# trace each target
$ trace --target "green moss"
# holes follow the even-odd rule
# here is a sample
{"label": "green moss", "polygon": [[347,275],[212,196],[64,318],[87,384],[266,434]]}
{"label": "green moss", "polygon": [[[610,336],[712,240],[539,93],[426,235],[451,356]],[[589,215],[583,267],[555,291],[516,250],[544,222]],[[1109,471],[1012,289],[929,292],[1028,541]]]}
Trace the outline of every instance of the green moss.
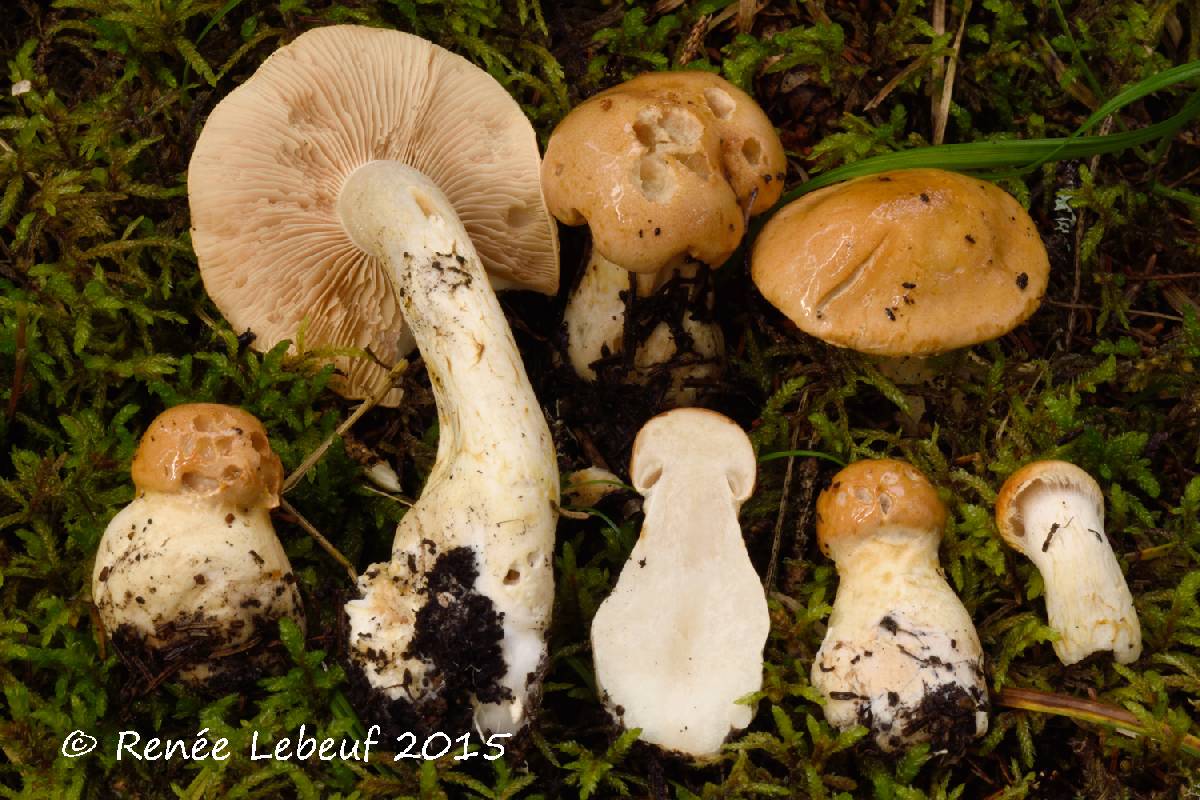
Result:
{"label": "green moss", "polygon": [[[10,83],[30,81],[29,92],[0,95],[0,619],[0,797],[451,797],[894,798],[1177,797],[1200,783],[1200,769],[1180,747],[1200,695],[1200,343],[1196,172],[1200,167],[1195,124],[1175,140],[1079,163],[1077,186],[1049,167],[1006,183],[1049,232],[1057,199],[1067,200],[1082,222],[1051,242],[1055,269],[1044,307],[1015,334],[947,360],[943,374],[924,385],[896,386],[866,359],[801,336],[746,285],[742,261],[722,268],[720,316],[734,358],[714,404],[750,429],[759,454],[815,450],[845,461],[882,454],[910,459],[930,475],[951,508],[942,563],[980,629],[992,688],[1026,687],[1100,699],[1132,711],[1151,735],[1134,738],[1044,713],[994,708],[989,736],[953,765],[920,748],[893,762],[864,751],[860,731],[831,731],[807,677],[836,589],[836,572],[814,547],[812,502],[837,465],[797,455],[762,461],[758,492],[743,510],[746,537],[762,574],[777,551],[767,671],[754,724],[710,765],[688,765],[658,756],[611,729],[595,697],[587,627],[634,542],[642,519],[630,493],[614,494],[589,521],[563,520],[556,559],[558,594],[544,709],[521,752],[500,760],[332,762],[248,761],[254,730],[262,743],[297,734],[362,737],[366,727],[346,702],[335,611],[350,583],[288,514],[275,519],[311,610],[307,641],[286,625],[278,644],[293,666],[240,696],[201,697],[169,682],[152,694],[130,695],[126,670],[102,642],[89,597],[92,560],[106,522],[131,496],[128,465],[140,433],[164,406],[203,399],[240,404],[263,419],[288,471],[331,434],[352,406],[329,391],[330,369],[280,347],[261,355],[241,343],[204,294],[189,241],[184,170],[197,133],[211,107],[276,48],[312,26],[342,22],[402,27],[480,63],[515,95],[544,137],[574,102],[641,70],[686,67],[718,71],[756,95],[780,129],[791,158],[790,187],[810,173],[932,141],[936,62],[949,55],[963,5],[951,1],[944,34],[934,33],[930,3],[768,3],[739,30],[736,1],[541,3],[531,0],[311,0],[65,0],[7,3],[0,41]],[[1120,88],[1200,55],[1200,18],[1188,3],[986,1],[971,3],[946,127],[948,143],[1067,135]],[[999,543],[990,514],[999,484],[1034,457],[1068,457],[1098,476],[1109,502],[1108,530],[1129,577],[1145,632],[1145,655],[1128,668],[1100,660],[1065,668],[1052,655],[1038,572]],[[372,411],[288,494],[292,504],[358,566],[384,556],[404,504],[366,488],[356,454],[362,446],[392,458],[413,496],[430,467],[436,436],[432,399],[417,368],[405,377],[406,407]],[[544,339],[518,334],[535,381],[555,418],[564,471],[587,464],[585,438],[621,473],[639,417],[608,426],[583,413],[598,401],[549,367],[561,301],[505,300],[512,316]],[[232,740],[228,762],[116,762],[113,745],[120,730],[189,738],[201,729]],[[1166,119],[1182,105],[1180,86],[1122,108],[1111,130],[1133,130]],[[68,760],[58,748],[70,731],[85,730],[106,744],[90,756]]]}

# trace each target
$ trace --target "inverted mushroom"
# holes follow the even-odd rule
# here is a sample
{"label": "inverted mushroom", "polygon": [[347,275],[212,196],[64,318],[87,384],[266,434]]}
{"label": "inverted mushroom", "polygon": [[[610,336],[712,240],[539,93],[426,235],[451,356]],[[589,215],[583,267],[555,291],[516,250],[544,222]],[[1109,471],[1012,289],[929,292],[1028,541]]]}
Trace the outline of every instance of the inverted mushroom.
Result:
{"label": "inverted mushroom", "polygon": [[882,356],[928,356],[996,338],[1022,323],[1037,309],[1048,282],[1048,257],[1032,219],[1013,197],[991,183],[937,169],[912,169],[871,175],[814,191],[785,206],[770,219],[756,239],[752,253],[752,276],[763,296],[805,332],[832,344]]}
{"label": "inverted mushroom", "polygon": [[278,638],[278,622],[286,616],[304,628],[303,609],[291,567],[271,523],[269,510],[278,505],[282,468],[258,419],[241,409],[215,404],[178,405],[157,417],[143,435],[131,467],[137,497],[114,517],[103,535],[94,565],[92,592],[100,617],[121,656],[142,671],[174,671],[186,683],[201,685],[214,681],[254,680],[273,661],[263,645]]}
{"label": "inverted mushroom", "polygon": [[1059,659],[1069,666],[1096,652],[1111,651],[1117,663],[1131,663],[1139,658],[1142,648],[1140,624],[1130,591],[1104,530],[1104,499],[1098,483],[1085,471],[1066,461],[1036,461],[1015,472],[1004,484],[998,497],[995,511],[997,525],[1005,541],[1032,561],[1043,577],[1049,625],[1060,635],[1052,644]]}
{"label": "inverted mushroom", "polygon": [[935,750],[959,753],[971,740],[986,733],[988,700],[984,679],[982,650],[969,614],[946,581],[938,562],[938,550],[947,511],[929,481],[908,463],[887,459],[858,461],[838,473],[817,501],[817,535],[821,550],[835,561],[840,580],[826,635],[811,669],[811,682],[826,698],[825,719],[841,730],[860,723],[870,729],[875,745],[887,752],[902,750],[926,741]]}
{"label": "inverted mushroom", "polygon": [[634,485],[645,497],[643,528],[611,595],[599,606],[591,630],[597,684],[608,710],[625,728],[641,728],[641,739],[667,750],[698,757],[716,754],[731,732],[748,726],[754,709],[736,700],[761,688],[764,646],[770,624],[764,590],[746,551],[736,512],[754,489],[756,461],[747,437],[733,421],[713,412],[690,408],[671,411],[649,420],[636,437],[629,471]]}
{"label": "inverted mushroom", "polygon": [[[335,327],[357,314],[374,316],[388,286],[422,354],[438,405],[438,454],[422,494],[397,527],[390,562],[372,565],[359,580],[360,597],[346,604],[352,683],[375,718],[399,729],[517,731],[524,726],[539,694],[553,594],[551,559],[557,513],[559,476],[549,430],[471,236],[442,188],[472,196],[484,172],[502,169],[510,186],[500,189],[508,209],[474,219],[476,227],[523,221],[492,259],[519,265],[535,248],[523,235],[545,242],[532,129],[505,94],[509,114],[488,111],[504,89],[466,61],[422,40],[392,31],[338,26],[311,31],[277,53],[215,110],[208,158],[218,159],[213,143],[223,141],[225,151],[213,171],[263,200],[242,206],[235,232],[279,258],[278,275],[294,270],[319,272],[350,263],[371,265],[374,277],[350,294],[326,287],[324,309],[338,308],[339,323],[312,311],[311,326]],[[273,249],[297,232],[293,214],[309,203],[320,213],[321,225],[302,236],[303,251]],[[417,108],[416,117],[364,135],[351,131],[350,114],[391,121],[394,109]],[[235,136],[234,115],[250,114],[258,128],[253,138]],[[428,147],[427,137],[438,131],[448,134],[454,147]],[[346,151],[355,156],[349,175],[332,168]],[[430,170],[426,175],[390,156],[396,155]],[[393,76],[423,75],[421,83],[397,82]],[[335,90],[325,83],[339,73],[347,83]],[[287,180],[282,189],[270,182],[281,169]],[[392,321],[380,317],[378,329],[392,332]],[[464,89],[465,75],[481,78]]]}
{"label": "inverted mushroom", "polygon": [[[566,225],[588,224],[593,240],[592,258],[565,309],[569,359],[579,375],[594,380],[593,363],[605,353],[622,352],[627,302],[649,295],[676,277],[694,279],[700,264],[718,268],[733,252],[744,234],[746,217],[767,210],[780,196],[786,165],[783,148],[768,118],[749,95],[712,73],[691,71],[645,74],[590,98],[570,112],[551,135],[543,165],[543,182],[550,211]],[[711,297],[690,288],[690,308],[673,328],[664,321],[648,335],[638,367],[645,369],[676,356],[681,336],[691,339],[691,352],[702,362],[721,356],[724,341],[708,313]],[[701,363],[686,373],[690,377],[712,373]]]}
{"label": "inverted mushroom", "polygon": [[[333,386],[351,398],[373,396],[392,366],[414,346],[386,265],[350,240],[338,210],[342,188],[357,169],[376,160],[407,164],[430,178],[448,196],[497,288],[526,288],[553,295],[558,288],[558,234],[541,195],[537,139],[519,106],[491,76],[457,55],[406,33],[355,26],[333,26],[309,31],[270,56],[249,81],[217,104],[199,137],[187,172],[193,243],[207,292],[237,332],[252,330],[254,347],[264,351],[303,332],[305,348],[361,348],[377,359],[334,357],[341,374]],[[396,406],[401,392],[392,390],[382,402]]]}

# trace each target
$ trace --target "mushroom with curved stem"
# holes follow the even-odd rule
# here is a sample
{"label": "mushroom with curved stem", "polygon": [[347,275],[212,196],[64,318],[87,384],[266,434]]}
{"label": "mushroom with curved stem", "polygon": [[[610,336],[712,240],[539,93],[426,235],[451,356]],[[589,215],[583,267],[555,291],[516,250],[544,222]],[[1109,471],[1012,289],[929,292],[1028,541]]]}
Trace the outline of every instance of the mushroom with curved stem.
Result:
{"label": "mushroom with curved stem", "polygon": [[859,461],[840,471],[817,500],[817,535],[821,550],[835,561],[840,579],[828,629],[812,667],[811,682],[826,698],[825,717],[841,730],[859,724],[869,727],[876,746],[889,753],[926,741],[936,750],[960,752],[971,740],[986,733],[988,704],[981,645],[968,613],[947,582],[938,564],[938,549],[947,512],[930,482],[908,463],[885,459]]}
{"label": "mushroom with curved stem", "polygon": [[[592,256],[564,312],[569,358],[578,375],[594,381],[594,363],[604,355],[620,353],[625,346],[627,300],[648,296],[678,275],[694,278],[698,263],[718,268],[733,252],[743,237],[747,216],[767,210],[781,195],[786,165],[783,148],[769,120],[749,95],[712,73],[693,71],[644,74],[589,99],[570,112],[551,135],[543,165],[543,182],[550,211],[566,225],[589,225],[593,238]],[[710,319],[712,296],[704,285],[693,286],[674,329],[663,320],[638,347],[636,376],[642,380],[649,368],[680,356],[679,332],[691,341],[693,363],[682,363],[674,379],[674,403],[689,403],[696,394],[684,385],[688,379],[716,375],[713,363],[724,354],[720,330]]]}
{"label": "mushroom with curved stem", "polygon": [[1060,635],[1052,646],[1063,664],[1075,664],[1095,652],[1111,651],[1116,662],[1126,664],[1138,660],[1142,651],[1141,630],[1132,596],[1104,530],[1104,498],[1099,486],[1087,472],[1069,462],[1050,460],[1033,462],[1014,473],[1005,483],[998,496],[995,513],[997,525],[1004,541],[1033,562],[1043,577],[1049,625]]}
{"label": "mushroom with curved stem", "polygon": [[278,506],[282,466],[270,447],[264,427],[254,416],[236,407],[201,403],[176,406],[158,416],[143,435],[131,466],[136,498],[111,520],[101,540],[93,571],[92,596],[104,626],[123,658],[146,669],[176,671],[180,679],[193,685],[230,685],[245,679],[254,680],[275,661],[262,644],[277,638],[278,621],[288,617],[304,628],[304,611],[291,567],[271,523],[270,510]]}
{"label": "mushroom with curved stem", "polygon": [[747,726],[754,708],[736,701],[761,688],[764,646],[770,625],[764,589],[747,553],[736,512],[754,489],[756,462],[748,438],[734,422],[714,412],[685,407],[658,416],[646,423],[635,440],[629,473],[636,489],[645,496],[643,528],[611,595],[598,608],[591,631],[597,685],[610,712],[625,728],[641,728],[641,739],[664,749],[696,757],[715,755],[731,732]]}
{"label": "mushroom with curved stem", "polygon": [[[328,284],[313,311],[313,325],[337,326],[330,313],[352,328],[354,315],[383,315],[385,289],[407,325],[423,357],[438,407],[439,437],[435,462],[419,500],[405,514],[395,534],[390,561],[370,566],[359,580],[359,596],[346,604],[352,684],[361,701],[374,705],[374,716],[390,726],[448,730],[473,724],[482,731],[516,732],[525,725],[540,693],[553,597],[551,562],[559,492],[555,450],[544,418],[466,222],[503,229],[505,219],[517,226],[492,257],[519,263],[547,223],[537,179],[536,141],[528,122],[497,82],[464,60],[414,36],[376,29],[336,27],[310,31],[271,57],[255,75],[219,104],[207,126],[218,125],[202,164],[236,188],[262,199],[242,205],[237,235],[276,260],[277,274],[327,271],[349,263],[369,266],[357,289],[343,292]],[[446,193],[463,190],[470,199],[482,166],[489,167],[491,190],[508,199],[508,216],[452,205]],[[434,134],[449,136],[454,147],[421,147]],[[245,114],[258,123],[258,129],[235,135]],[[389,112],[416,106],[417,114],[396,122]],[[353,120],[358,113],[371,119],[365,133]],[[281,241],[300,236],[300,247],[280,248]],[[396,331],[394,322],[379,318],[383,331]],[[357,98],[377,98],[364,108],[355,108]],[[429,175],[398,159],[428,167]]]}
{"label": "mushroom with curved stem", "polygon": [[[206,289],[236,331],[252,330],[254,347],[264,351],[304,330],[303,347],[365,350],[372,358],[337,357],[333,388],[348,397],[367,398],[387,382],[389,371],[414,345],[385,265],[357,248],[347,237],[336,207],[342,186],[356,169],[374,160],[399,161],[431,177],[454,204],[496,288],[525,288],[553,295],[559,284],[557,228],[546,208],[540,183],[538,142],[519,105],[492,77],[463,58],[411,34],[362,26],[338,25],[308,31],[271,55],[248,81],[219,102],[201,131],[189,164],[188,191],[193,227],[192,238]],[[398,406],[401,392],[387,391],[381,405]]]}

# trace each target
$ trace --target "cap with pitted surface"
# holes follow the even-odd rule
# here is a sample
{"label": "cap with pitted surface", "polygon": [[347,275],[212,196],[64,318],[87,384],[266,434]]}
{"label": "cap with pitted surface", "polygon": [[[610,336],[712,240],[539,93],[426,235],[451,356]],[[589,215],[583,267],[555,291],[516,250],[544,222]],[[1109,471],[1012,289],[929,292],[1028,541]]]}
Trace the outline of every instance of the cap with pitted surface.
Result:
{"label": "cap with pitted surface", "polygon": [[278,507],[282,473],[282,463],[270,447],[265,428],[255,416],[241,409],[221,404],[197,403],[176,406],[159,415],[143,435],[133,460],[131,471],[134,483],[140,493],[188,494],[238,506]]}
{"label": "cap with pitted surface", "polygon": [[829,487],[822,492],[817,501],[817,537],[823,553],[829,554],[831,545],[837,542],[869,537],[881,529],[907,529],[935,533],[940,538],[948,513],[931,482],[918,470],[908,463],[891,459],[870,459],[853,463],[835,475]]}
{"label": "cap with pitted surface", "polygon": [[594,96],[573,110],[551,135],[543,165],[543,182],[550,211],[567,225],[589,224],[595,248],[608,260],[632,272],[654,272],[692,258],[719,267],[742,240],[745,216],[760,213],[773,205],[782,192],[786,163],[783,148],[770,120],[750,96],[718,76],[702,71],[647,73]]}
{"label": "cap with pitted surface", "polygon": [[[334,360],[346,376],[334,386],[349,396],[368,397],[412,345],[385,264],[361,251],[346,231],[338,209],[338,196],[350,173],[376,160],[398,161],[420,171],[438,185],[452,203],[497,288],[528,288],[552,295],[558,287],[558,236],[541,194],[537,138],[519,106],[493,78],[464,59],[421,38],[396,31],[346,25],[311,30],[272,55],[251,78],[218,103],[201,132],[189,166],[188,185],[195,247],[206,289],[236,331],[252,330],[256,347],[265,350],[285,339],[295,340],[305,320],[304,347],[350,347],[368,350],[378,361],[340,356]],[[400,392],[391,392],[384,404],[398,404]]]}
{"label": "cap with pitted surface", "polygon": [[1102,520],[1104,511],[1104,500],[1102,490],[1093,477],[1081,468],[1069,462],[1058,460],[1043,460],[1030,463],[1013,473],[1006,481],[998,494],[995,506],[995,517],[999,531],[1009,545],[1021,552],[1026,552],[1034,546],[1040,546],[1040,541],[1031,543],[1026,539],[1024,519],[1022,512],[1022,498],[1031,490],[1046,488],[1067,490],[1079,496],[1092,506],[1093,512]]}
{"label": "cap with pitted surface", "polygon": [[931,355],[999,337],[1027,319],[1037,309],[1048,282],[1048,257],[1031,217],[1014,198],[993,184],[941,169],[912,169],[872,175],[814,191],[785,206],[765,225],[752,252],[752,275],[762,294],[805,332],[838,346],[884,356]]}

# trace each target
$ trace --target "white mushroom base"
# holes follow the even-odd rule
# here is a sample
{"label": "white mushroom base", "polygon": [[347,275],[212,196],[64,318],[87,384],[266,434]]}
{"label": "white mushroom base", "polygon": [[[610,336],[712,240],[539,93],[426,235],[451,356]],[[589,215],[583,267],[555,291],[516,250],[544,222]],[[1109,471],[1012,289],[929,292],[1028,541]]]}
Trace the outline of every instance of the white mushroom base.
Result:
{"label": "white mushroom base", "polygon": [[828,722],[841,730],[860,724],[869,728],[878,747],[888,753],[928,741],[935,751],[958,751],[988,730],[987,693],[984,679],[982,650],[969,615],[936,568],[929,566],[929,555],[906,548],[881,556],[872,556],[869,568],[857,557],[855,571],[839,585],[828,631],[811,669],[811,684],[828,698],[824,711]]}
{"label": "white mushroom base", "polygon": [[178,679],[199,685],[224,676],[238,665],[266,663],[260,645],[271,626],[288,616],[304,629],[302,605],[288,559],[272,527],[268,510],[261,507],[247,509],[212,503],[189,496],[144,492],[113,518],[101,540],[93,575],[93,598],[105,628],[122,654],[156,669],[178,669]]}

